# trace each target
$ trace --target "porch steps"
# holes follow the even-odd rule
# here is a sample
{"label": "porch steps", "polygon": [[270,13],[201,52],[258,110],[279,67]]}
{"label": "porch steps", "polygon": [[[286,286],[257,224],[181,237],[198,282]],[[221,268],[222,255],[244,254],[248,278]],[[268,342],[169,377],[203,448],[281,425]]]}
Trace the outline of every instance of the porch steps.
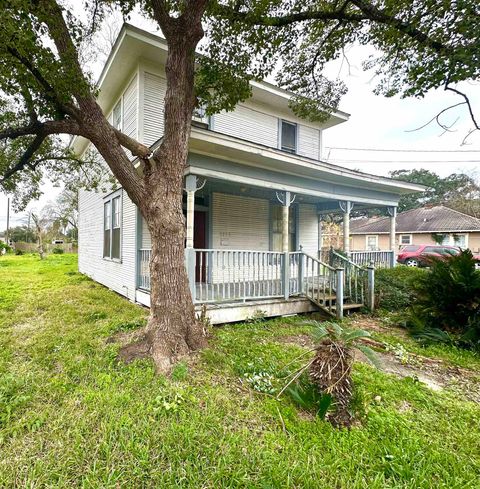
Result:
{"label": "porch steps", "polygon": [[[314,295],[316,291],[315,287],[311,287],[313,288],[309,288],[309,293],[305,297],[307,298],[320,309],[332,316],[336,316],[336,295],[328,295],[321,297],[317,300],[310,295]],[[349,297],[345,295],[344,300],[343,309],[344,313],[348,314],[352,312],[358,311],[364,307],[364,303],[348,303]]]}

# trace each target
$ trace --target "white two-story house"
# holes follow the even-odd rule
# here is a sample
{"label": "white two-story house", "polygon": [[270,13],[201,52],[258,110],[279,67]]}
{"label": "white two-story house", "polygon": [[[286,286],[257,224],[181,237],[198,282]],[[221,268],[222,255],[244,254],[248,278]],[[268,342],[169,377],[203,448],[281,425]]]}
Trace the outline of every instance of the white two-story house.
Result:
{"label": "white two-story house", "polygon": [[[337,211],[343,213],[345,230],[348,237],[349,215],[353,207],[389,207],[393,232],[396,206],[402,194],[422,189],[418,186],[346,169],[321,161],[323,132],[348,120],[348,114],[337,111],[324,123],[314,123],[299,119],[289,108],[290,93],[269,83],[252,83],[253,96],[230,112],[223,112],[207,118],[198,113],[191,131],[188,166],[185,170],[185,188],[184,207],[187,219],[186,262],[193,297],[197,305],[206,304],[213,323],[244,319],[260,309],[267,315],[288,314],[314,310],[319,307],[342,314],[342,308],[365,303],[361,271],[345,271],[343,277],[331,265],[319,261],[322,214]],[[150,235],[142,217],[122,188],[110,193],[79,191],[79,271],[134,301],[149,306],[149,271]],[[149,146],[155,147],[163,133],[163,107],[166,85],[163,65],[168,45],[162,38],[129,25],[124,25],[100,77],[98,101],[114,126]],[[76,137],[71,145],[79,155],[88,150],[88,141]],[[342,301],[335,300],[343,287]],[[344,246],[348,252],[348,238]]]}

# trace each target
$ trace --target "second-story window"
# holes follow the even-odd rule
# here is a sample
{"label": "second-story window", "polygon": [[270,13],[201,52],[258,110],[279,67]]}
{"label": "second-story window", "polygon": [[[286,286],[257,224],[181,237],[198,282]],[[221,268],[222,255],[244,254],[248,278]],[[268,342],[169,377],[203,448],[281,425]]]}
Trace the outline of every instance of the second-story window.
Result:
{"label": "second-story window", "polygon": [[281,120],[281,138],[280,142],[281,144],[281,148],[283,151],[287,151],[292,153],[296,153],[297,147],[297,124],[283,120]]}
{"label": "second-story window", "polygon": [[121,130],[122,130],[122,114],[121,99],[116,105],[113,110],[112,124],[116,129]]}

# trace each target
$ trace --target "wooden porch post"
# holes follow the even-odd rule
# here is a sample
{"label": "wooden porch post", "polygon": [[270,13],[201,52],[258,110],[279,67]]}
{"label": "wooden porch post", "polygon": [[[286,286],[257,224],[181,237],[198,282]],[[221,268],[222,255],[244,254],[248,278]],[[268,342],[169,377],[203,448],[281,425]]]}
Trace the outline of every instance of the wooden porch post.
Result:
{"label": "wooden porch post", "polygon": [[187,194],[186,226],[186,237],[185,260],[185,265],[189,281],[190,291],[194,302],[195,300],[196,292],[195,275],[196,259],[194,247],[194,220],[195,198],[195,193],[197,189],[197,177],[194,175],[187,175],[185,179],[185,190]]}
{"label": "wooden porch post", "polygon": [[339,206],[343,213],[343,249],[348,258],[350,257],[350,215],[353,205],[350,201],[340,201]]}
{"label": "wooden porch post", "polygon": [[278,200],[282,205],[282,245],[283,259],[282,282],[283,290],[285,299],[288,299],[290,294],[290,266],[289,243],[289,209],[291,204],[294,200],[295,196],[292,197],[290,191],[286,191],[281,195],[278,191],[276,194]]}
{"label": "wooden porch post", "polygon": [[394,267],[396,263],[396,223],[397,207],[393,206],[387,208],[388,215],[390,216],[390,249],[392,253],[392,258],[391,267]]}
{"label": "wooden porch post", "polygon": [[290,197],[290,192],[285,192],[285,201],[281,203],[283,204],[282,211],[282,250],[285,254],[289,252],[289,219]]}

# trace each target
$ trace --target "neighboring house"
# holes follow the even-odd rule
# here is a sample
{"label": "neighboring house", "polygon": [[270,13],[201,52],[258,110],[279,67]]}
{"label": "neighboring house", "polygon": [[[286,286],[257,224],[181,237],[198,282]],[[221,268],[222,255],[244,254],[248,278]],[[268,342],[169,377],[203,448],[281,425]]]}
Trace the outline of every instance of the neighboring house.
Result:
{"label": "neighboring house", "polygon": [[[396,245],[397,249],[410,244],[435,244],[452,245],[470,249],[474,252],[480,252],[480,220],[442,205],[438,205],[409,210],[398,214],[396,221]],[[389,249],[389,242],[390,224],[388,218],[377,218],[373,219],[360,219],[351,221],[350,233],[351,237],[351,245],[353,250],[382,250]]]}
{"label": "neighboring house", "polygon": [[[420,186],[349,170],[321,161],[323,132],[349,119],[346,113],[337,110],[325,123],[313,123],[299,119],[289,108],[291,93],[267,83],[252,82],[252,97],[231,112],[223,112],[208,118],[199,114],[194,119],[190,140],[190,152],[186,169],[184,207],[187,218],[186,263],[192,294],[197,305],[208,303],[212,322],[240,320],[261,310],[267,315],[289,314],[323,307],[331,311],[335,303],[334,272],[317,261],[321,232],[321,215],[328,212],[342,212],[347,229],[351,207],[388,207],[395,210],[401,194],[422,190]],[[122,188],[107,194],[79,191],[79,271],[134,301],[149,305],[149,277],[150,235],[143,219]],[[164,68],[167,46],[163,38],[124,24],[99,80],[98,101],[114,126],[147,145],[157,147],[163,131],[163,103],[166,87]],[[72,147],[79,155],[89,149],[89,143],[81,138],[73,138]]]}

